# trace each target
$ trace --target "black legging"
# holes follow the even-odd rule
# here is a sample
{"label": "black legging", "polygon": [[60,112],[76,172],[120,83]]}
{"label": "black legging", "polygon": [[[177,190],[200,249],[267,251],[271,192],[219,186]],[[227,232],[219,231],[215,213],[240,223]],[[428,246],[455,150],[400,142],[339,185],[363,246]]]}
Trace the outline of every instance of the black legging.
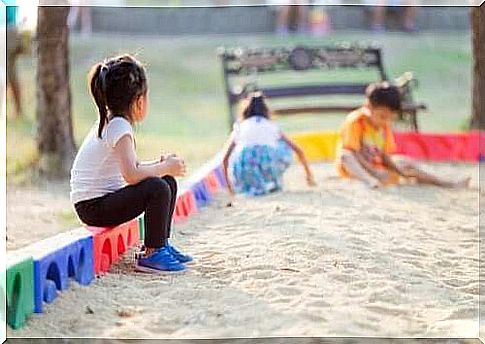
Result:
{"label": "black legging", "polygon": [[171,222],[175,207],[177,191],[177,182],[172,176],[164,176],[163,178],[155,177],[151,177],[144,180],[137,184],[127,186],[115,192],[107,194],[101,197],[79,202],[74,205],[76,211],[80,219],[86,224],[90,226],[105,227],[117,226],[130,220],[145,212],[145,236],[144,243],[147,248],[159,248],[164,246],[166,239],[170,237],[171,226]]}

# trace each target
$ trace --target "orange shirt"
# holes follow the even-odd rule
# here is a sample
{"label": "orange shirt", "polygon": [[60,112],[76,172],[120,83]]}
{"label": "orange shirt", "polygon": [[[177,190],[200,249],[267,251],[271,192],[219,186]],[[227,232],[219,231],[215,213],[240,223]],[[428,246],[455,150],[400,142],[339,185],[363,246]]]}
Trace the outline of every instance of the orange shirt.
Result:
{"label": "orange shirt", "polygon": [[359,108],[348,115],[345,120],[340,132],[340,141],[338,145],[337,161],[340,174],[346,176],[347,174],[340,165],[340,151],[344,149],[363,152],[370,162],[371,162],[377,167],[382,164],[380,153],[392,154],[395,151],[396,147],[390,124],[387,124],[383,127],[377,128],[372,125],[369,119],[368,109],[364,108]]}

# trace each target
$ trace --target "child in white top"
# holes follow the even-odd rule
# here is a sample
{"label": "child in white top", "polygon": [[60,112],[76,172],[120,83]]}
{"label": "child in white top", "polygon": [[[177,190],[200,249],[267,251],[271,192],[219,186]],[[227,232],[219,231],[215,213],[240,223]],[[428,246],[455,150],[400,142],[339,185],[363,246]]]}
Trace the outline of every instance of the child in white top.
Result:
{"label": "child in white top", "polygon": [[99,120],[96,127],[92,128],[77,153],[71,172],[71,200],[80,219],[87,225],[102,227],[113,227],[130,220],[143,213],[145,217],[145,253],[137,258],[136,269],[147,272],[178,271],[185,269],[184,263],[191,261],[191,257],[180,252],[169,241],[171,225],[177,194],[177,183],[174,177],[185,175],[184,160],[174,155],[162,156],[159,161],[139,162],[136,156],[132,125],[146,118],[148,85],[144,67],[132,56],[122,55],[94,65],[89,76],[90,90],[99,112]]}
{"label": "child in white top", "polygon": [[[296,153],[305,170],[307,183],[311,186],[315,185],[314,178],[306,159],[304,152],[283,133],[277,124],[270,119],[270,113],[263,96],[260,92],[256,92],[249,98],[247,106],[242,113],[242,120],[234,125],[233,131],[229,139],[223,160],[223,168],[230,193],[236,192],[251,196],[262,195],[282,189],[282,180],[283,174],[291,162],[291,149]],[[230,169],[232,178],[228,177]]]}

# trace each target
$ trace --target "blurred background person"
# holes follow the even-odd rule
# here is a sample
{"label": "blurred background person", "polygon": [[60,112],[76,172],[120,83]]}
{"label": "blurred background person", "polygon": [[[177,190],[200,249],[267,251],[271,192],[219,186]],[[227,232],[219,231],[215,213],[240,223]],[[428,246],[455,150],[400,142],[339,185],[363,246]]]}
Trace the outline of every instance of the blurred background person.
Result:
{"label": "blurred background person", "polygon": [[371,29],[375,32],[384,32],[386,29],[386,23],[387,11],[391,8],[399,12],[399,16],[402,16],[402,23],[404,31],[409,32],[416,32],[417,30],[415,19],[416,19],[416,10],[418,5],[419,5],[417,0],[365,0],[365,5],[372,5],[371,16]]}
{"label": "blurred background person", "polygon": [[86,0],[71,0],[71,8],[68,19],[68,25],[71,30],[75,27],[79,18],[80,22],[80,31],[82,36],[87,37],[91,35],[92,31],[91,8],[90,6],[86,6],[88,5]]}
{"label": "blurred background person", "polygon": [[17,60],[22,51],[22,37],[19,32],[18,27],[18,6],[7,6],[6,11],[7,41],[6,62],[7,90],[11,91],[13,97],[14,109],[14,115],[16,119],[22,117],[23,112],[21,98],[22,100],[21,90],[16,67]]}
{"label": "blurred background person", "polygon": [[[330,1],[326,0],[313,0],[311,8],[309,15],[309,27],[312,35],[317,36],[323,36],[331,32],[331,22],[329,14],[326,7]],[[342,3],[339,1],[332,1],[332,5],[339,5]]]}
{"label": "blurred background person", "polygon": [[271,6],[276,12],[276,25],[275,29],[276,33],[284,35],[289,34],[293,17],[294,15],[294,29],[299,33],[308,33],[308,1],[302,0],[268,0],[267,4]]}

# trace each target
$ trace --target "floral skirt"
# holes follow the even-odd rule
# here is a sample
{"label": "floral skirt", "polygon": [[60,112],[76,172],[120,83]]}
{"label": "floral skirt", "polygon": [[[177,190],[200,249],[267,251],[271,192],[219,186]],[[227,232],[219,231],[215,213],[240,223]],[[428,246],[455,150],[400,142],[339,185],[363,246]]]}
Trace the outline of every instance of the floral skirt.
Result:
{"label": "floral skirt", "polygon": [[273,147],[268,145],[256,145],[244,148],[232,162],[232,174],[235,191],[250,196],[262,195],[282,189],[282,180],[283,174],[292,161],[292,152],[289,146],[283,141],[279,141],[277,147]]}

